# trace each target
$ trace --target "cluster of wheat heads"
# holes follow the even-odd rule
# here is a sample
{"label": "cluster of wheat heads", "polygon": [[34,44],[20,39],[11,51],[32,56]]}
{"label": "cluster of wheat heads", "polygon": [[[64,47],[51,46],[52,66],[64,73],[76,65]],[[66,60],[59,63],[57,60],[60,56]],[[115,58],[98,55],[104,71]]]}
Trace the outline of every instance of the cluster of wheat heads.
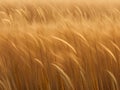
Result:
{"label": "cluster of wheat heads", "polygon": [[120,88],[120,47],[120,30],[119,32],[120,26],[120,9],[119,4],[108,4],[104,3],[100,4],[92,3],[91,4],[85,3],[79,3],[71,2],[67,3],[59,2],[46,3],[42,2],[36,3],[10,3],[4,2],[6,3],[0,3],[0,90],[119,90]]}

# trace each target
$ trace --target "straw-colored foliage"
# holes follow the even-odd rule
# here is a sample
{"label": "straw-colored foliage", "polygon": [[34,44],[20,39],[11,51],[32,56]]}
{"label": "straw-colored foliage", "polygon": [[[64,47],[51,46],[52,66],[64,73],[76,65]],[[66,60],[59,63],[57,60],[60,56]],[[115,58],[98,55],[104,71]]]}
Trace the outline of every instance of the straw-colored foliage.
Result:
{"label": "straw-colored foliage", "polygon": [[3,1],[1,0],[0,5],[0,90],[120,90],[120,5],[117,1],[117,3],[97,2],[85,2],[68,0],[63,2],[59,1],[39,1],[31,2],[32,0],[27,1],[29,2],[18,2],[15,0],[13,2],[9,1]]}

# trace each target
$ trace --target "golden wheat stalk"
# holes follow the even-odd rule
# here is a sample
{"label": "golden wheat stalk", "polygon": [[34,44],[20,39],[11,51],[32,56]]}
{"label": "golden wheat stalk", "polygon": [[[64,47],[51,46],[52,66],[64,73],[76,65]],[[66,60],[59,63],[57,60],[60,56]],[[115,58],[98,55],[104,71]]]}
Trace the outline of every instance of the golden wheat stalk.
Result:
{"label": "golden wheat stalk", "polygon": [[59,41],[60,41],[66,45],[76,54],[77,54],[77,52],[73,46],[71,45],[66,41],[60,38],[55,36],[50,36],[53,38]]}
{"label": "golden wheat stalk", "polygon": [[119,90],[118,84],[116,79],[114,75],[111,71],[107,70],[107,72],[111,79],[112,80],[113,90]]}
{"label": "golden wheat stalk", "polygon": [[117,63],[117,60],[115,56],[110,49],[107,48],[104,44],[100,43],[99,44],[100,46],[112,56],[113,60]]}
{"label": "golden wheat stalk", "polygon": [[112,41],[111,40],[112,45],[120,52],[120,50],[119,46]]}
{"label": "golden wheat stalk", "polygon": [[51,64],[59,73],[64,80],[67,86],[70,90],[75,90],[73,85],[69,77],[59,66],[55,64]]}
{"label": "golden wheat stalk", "polygon": [[35,61],[43,68],[44,68],[44,66],[42,62],[43,61],[38,60],[40,59],[34,58]]}
{"label": "golden wheat stalk", "polygon": [[76,31],[73,31],[73,33],[74,33],[82,39],[89,48],[89,44],[87,40],[83,35]]}

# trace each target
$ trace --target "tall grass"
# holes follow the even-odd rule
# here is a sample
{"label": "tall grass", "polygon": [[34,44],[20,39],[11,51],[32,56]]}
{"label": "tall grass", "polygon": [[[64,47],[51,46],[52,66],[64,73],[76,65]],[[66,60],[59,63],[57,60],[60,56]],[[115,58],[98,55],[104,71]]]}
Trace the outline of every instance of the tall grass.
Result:
{"label": "tall grass", "polygon": [[0,2],[0,90],[120,90],[120,75],[119,73],[120,69],[120,11],[119,3],[109,3],[109,4],[105,2],[101,3],[93,2],[95,3],[83,2],[56,2],[54,1],[52,2],[45,2],[31,3],[33,2],[22,3]]}

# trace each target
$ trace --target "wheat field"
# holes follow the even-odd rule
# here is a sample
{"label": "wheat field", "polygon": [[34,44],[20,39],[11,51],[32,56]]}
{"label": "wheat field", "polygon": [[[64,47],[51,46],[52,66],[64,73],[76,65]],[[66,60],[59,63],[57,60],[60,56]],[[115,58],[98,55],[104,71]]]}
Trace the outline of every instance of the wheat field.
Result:
{"label": "wheat field", "polygon": [[105,2],[104,0],[100,2],[96,1],[90,2],[90,0],[83,2],[78,0],[74,1],[70,0],[64,1],[50,0],[52,1],[34,1],[30,0],[26,2],[22,1],[12,0],[8,1],[1,0],[0,3],[0,90],[120,90],[120,2],[116,0],[116,2]]}

